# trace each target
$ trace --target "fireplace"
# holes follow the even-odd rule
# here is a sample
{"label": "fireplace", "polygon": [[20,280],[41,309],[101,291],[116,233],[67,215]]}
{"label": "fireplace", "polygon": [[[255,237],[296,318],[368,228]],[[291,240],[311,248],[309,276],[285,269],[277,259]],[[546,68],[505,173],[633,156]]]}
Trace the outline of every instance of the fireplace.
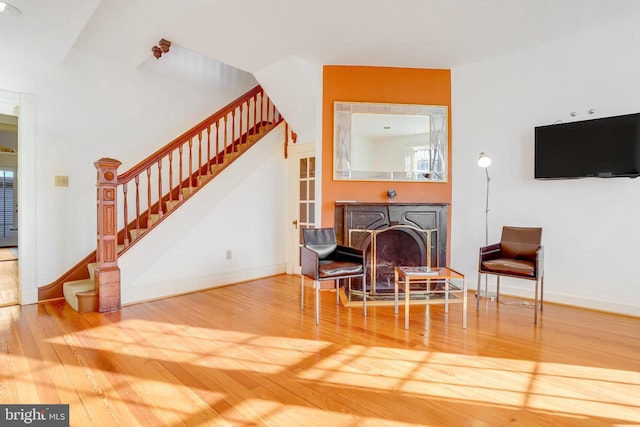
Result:
{"label": "fireplace", "polygon": [[364,286],[374,299],[376,294],[388,294],[393,292],[394,268],[399,265],[408,266],[428,265],[433,266],[446,266],[447,242],[447,204],[407,203],[368,203],[340,202],[335,204],[335,226],[338,243],[353,246],[365,250],[367,261],[367,273],[365,281],[359,280],[352,283],[352,289],[361,292]]}
{"label": "fireplace", "polygon": [[402,225],[392,227],[377,231],[375,235],[375,251],[372,252],[372,248],[367,248],[367,253],[371,254],[371,261],[367,267],[374,270],[371,274],[375,274],[375,282],[377,285],[377,290],[384,290],[388,291],[393,290],[394,270],[395,266],[420,266],[429,264],[428,255],[429,246],[427,232],[422,233]]}

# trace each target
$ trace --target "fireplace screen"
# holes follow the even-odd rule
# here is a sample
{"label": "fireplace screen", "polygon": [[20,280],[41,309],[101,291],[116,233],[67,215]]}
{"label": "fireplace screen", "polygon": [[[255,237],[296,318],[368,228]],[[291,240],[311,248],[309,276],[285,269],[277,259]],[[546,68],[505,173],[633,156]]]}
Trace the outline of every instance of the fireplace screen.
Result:
{"label": "fireplace screen", "polygon": [[438,264],[432,258],[431,254],[433,245],[437,243],[437,229],[422,229],[408,225],[396,225],[378,230],[353,229],[349,232],[352,245],[366,250],[367,267],[367,274],[364,283],[360,280],[351,284],[351,292],[361,293],[364,287],[368,293],[368,298],[383,297],[393,295],[394,285],[394,267],[399,266],[434,266]]}

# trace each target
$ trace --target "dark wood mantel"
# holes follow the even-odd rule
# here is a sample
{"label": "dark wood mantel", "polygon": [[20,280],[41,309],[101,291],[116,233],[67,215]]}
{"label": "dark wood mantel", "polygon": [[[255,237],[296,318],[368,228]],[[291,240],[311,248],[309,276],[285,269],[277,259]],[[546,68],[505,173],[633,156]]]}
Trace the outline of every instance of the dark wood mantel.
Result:
{"label": "dark wood mantel", "polygon": [[437,266],[447,266],[447,225],[448,203],[424,203],[402,202],[393,203],[375,202],[335,202],[335,226],[338,244],[348,244],[349,229],[381,230],[394,225],[409,225],[423,229],[437,229],[432,249],[432,258]]}

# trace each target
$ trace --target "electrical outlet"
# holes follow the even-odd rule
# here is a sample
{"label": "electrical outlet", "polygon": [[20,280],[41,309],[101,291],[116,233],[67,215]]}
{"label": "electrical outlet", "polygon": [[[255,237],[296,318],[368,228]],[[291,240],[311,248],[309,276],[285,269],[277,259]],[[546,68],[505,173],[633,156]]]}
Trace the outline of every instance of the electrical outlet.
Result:
{"label": "electrical outlet", "polygon": [[231,250],[227,250],[226,253],[226,258],[227,260],[231,260],[232,258],[232,252]]}

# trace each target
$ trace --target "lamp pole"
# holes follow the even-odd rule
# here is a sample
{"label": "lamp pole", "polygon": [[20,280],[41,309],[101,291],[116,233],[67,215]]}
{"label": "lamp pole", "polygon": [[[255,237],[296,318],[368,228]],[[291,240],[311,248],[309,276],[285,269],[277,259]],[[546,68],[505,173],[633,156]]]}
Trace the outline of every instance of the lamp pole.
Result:
{"label": "lamp pole", "polygon": [[486,197],[485,218],[485,246],[488,246],[488,224],[489,202],[489,193],[490,177],[488,173],[488,167],[484,168],[486,175]]}
{"label": "lamp pole", "polygon": [[[488,168],[492,161],[490,157],[484,152],[481,152],[477,160],[478,166],[482,167],[485,171],[486,177],[486,193],[485,216],[485,246],[488,246],[488,224],[489,202],[489,195],[490,177],[488,173]],[[485,290],[484,297],[489,297],[488,290],[488,278],[485,274]]]}

